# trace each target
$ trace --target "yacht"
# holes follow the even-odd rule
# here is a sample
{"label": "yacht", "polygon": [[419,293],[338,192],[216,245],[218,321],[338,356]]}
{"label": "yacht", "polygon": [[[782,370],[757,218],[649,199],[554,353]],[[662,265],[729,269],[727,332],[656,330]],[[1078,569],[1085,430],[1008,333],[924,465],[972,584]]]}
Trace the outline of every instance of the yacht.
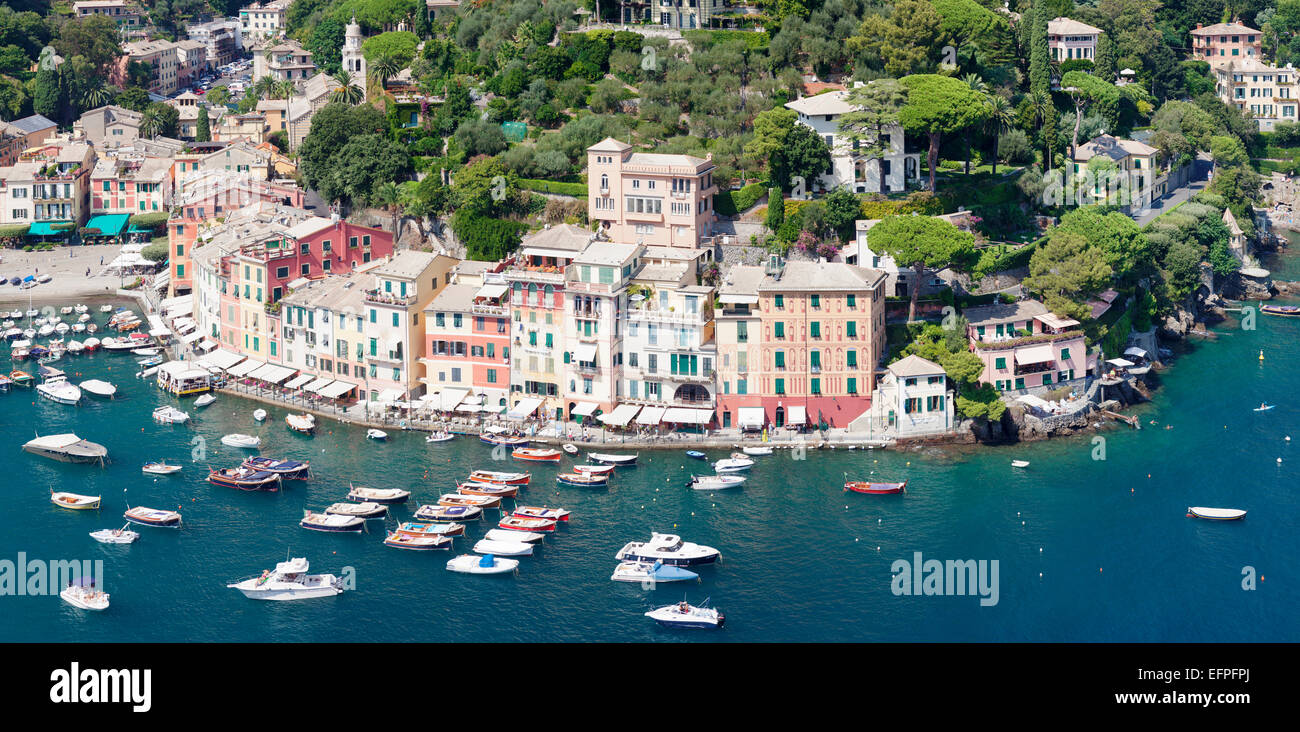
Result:
{"label": "yacht", "polygon": [[72,582],[60,592],[60,597],[74,607],[87,610],[106,610],[109,606],[109,594],[95,588],[94,581],[86,576]]}
{"label": "yacht", "polygon": [[653,563],[641,562],[621,562],[615,569],[610,578],[613,581],[646,583],[647,584],[688,580],[698,580],[699,575],[695,572],[677,567],[665,565],[659,561]]}
{"label": "yacht", "polygon": [[66,376],[55,376],[36,386],[37,392],[43,397],[60,404],[75,405],[80,401],[82,393],[80,388],[67,381]]}
{"label": "yacht", "polygon": [[677,535],[655,533],[648,542],[629,542],[614,557],[620,561],[661,562],[667,565],[676,566],[690,566],[716,562],[721,553],[714,548],[684,541]]}
{"label": "yacht", "polygon": [[343,592],[341,579],[334,574],[307,574],[309,566],[308,560],[304,558],[293,558],[277,564],[274,570],[264,570],[260,576],[252,576],[226,586],[238,590],[250,599],[279,601],[334,596]]}
{"label": "yacht", "polygon": [[725,620],[725,614],[713,608],[706,607],[708,602],[707,598],[701,606],[692,606],[684,601],[643,613],[662,626],[667,627],[702,629],[717,629],[723,627]]}

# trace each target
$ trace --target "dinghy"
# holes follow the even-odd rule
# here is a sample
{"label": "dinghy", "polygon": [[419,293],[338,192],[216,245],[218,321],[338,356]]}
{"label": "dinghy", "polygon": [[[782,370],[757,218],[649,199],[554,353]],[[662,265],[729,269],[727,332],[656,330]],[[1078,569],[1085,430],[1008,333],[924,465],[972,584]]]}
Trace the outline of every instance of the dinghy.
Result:
{"label": "dinghy", "polygon": [[267,417],[267,412],[263,409],[259,408],[253,412],[253,417],[255,421],[260,422],[264,421]]}
{"label": "dinghy", "polygon": [[196,398],[195,403],[194,401],[195,407],[200,408],[208,406],[216,400],[216,396],[210,393],[206,393]]}
{"label": "dinghy", "polygon": [[452,522],[401,522],[395,533],[420,536],[427,535],[460,536],[464,534],[466,528],[463,524]]}
{"label": "dinghy", "polygon": [[222,436],[221,440],[222,444],[231,447],[245,449],[254,449],[259,448],[261,442],[260,437],[239,433],[233,433]]}
{"label": "dinghy", "polygon": [[333,504],[325,509],[325,513],[339,515],[360,517],[365,519],[382,518],[387,514],[387,506],[372,502],[354,503],[347,503],[341,502]]}
{"label": "dinghy", "polygon": [[526,485],[530,482],[531,474],[527,473],[481,470],[475,470],[470,473],[468,481],[472,482],[501,483],[511,485]]}
{"label": "dinghy", "polygon": [[373,429],[367,429],[366,433],[366,437],[372,440],[383,441],[388,438],[388,433],[381,430],[371,428]]}
{"label": "dinghy", "polygon": [[689,450],[685,452],[688,458],[703,460],[708,458],[705,453],[700,451],[693,450]]}
{"label": "dinghy", "polygon": [[519,486],[491,483],[466,482],[457,486],[458,492],[464,495],[479,496],[508,497],[514,497],[518,495]]}
{"label": "dinghy", "polygon": [[315,427],[315,417],[310,414],[305,414],[297,415],[291,414],[286,416],[286,423],[289,429],[298,432],[306,434],[313,434]]}
{"label": "dinghy", "polygon": [[425,504],[420,506],[413,514],[413,518],[420,520],[445,521],[465,521],[477,519],[481,516],[482,509],[476,506],[449,506]]}
{"label": "dinghy", "polygon": [[82,495],[66,492],[51,492],[51,502],[60,507],[73,510],[96,510],[100,508],[101,496],[94,496]]}
{"label": "dinghy", "polygon": [[550,533],[556,531],[557,521],[550,519],[506,516],[499,521],[498,526],[503,529]]}
{"label": "dinghy", "polygon": [[509,573],[516,571],[519,564],[518,560],[498,558],[490,554],[481,556],[472,554],[465,554],[448,561],[446,567],[449,571],[470,574],[481,574],[485,575]]}
{"label": "dinghy", "polygon": [[279,490],[281,477],[273,472],[255,470],[243,467],[225,469],[211,470],[207,479],[211,483],[221,486],[235,488],[242,490]]}
{"label": "dinghy", "polygon": [[569,521],[571,515],[571,511],[560,508],[553,508],[533,506],[517,506],[512,513],[513,516],[527,518],[538,518],[559,521]]}
{"label": "dinghy", "polygon": [[561,451],[547,448],[517,448],[512,451],[512,458],[520,460],[543,462],[559,462],[561,457]]}
{"label": "dinghy", "polygon": [[90,533],[90,536],[98,542],[108,544],[130,544],[137,540],[140,536],[137,532],[129,530],[125,526],[120,529],[103,529]]}
{"label": "dinghy", "polygon": [[576,487],[580,487],[603,488],[608,486],[608,476],[604,474],[574,473],[562,473],[557,476],[556,481],[561,484]]}
{"label": "dinghy", "polygon": [[563,452],[572,456],[576,456],[579,451],[577,447],[571,443],[566,443],[562,445]]}
{"label": "dinghy", "polygon": [[1012,460],[1011,464],[1013,468],[1025,468],[1029,466],[1029,461],[1021,460]]}
{"label": "dinghy", "polygon": [[505,556],[531,556],[535,548],[533,544],[522,542],[510,542],[487,539],[481,539],[474,545],[473,551],[478,553]]}
{"label": "dinghy", "polygon": [[300,526],[311,530],[332,533],[359,533],[364,529],[365,519],[359,517],[334,514],[318,513],[307,511],[304,517],[300,522]]}
{"label": "dinghy", "polygon": [[541,533],[501,529],[490,529],[485,534],[484,538],[489,540],[507,542],[536,543],[541,541],[545,535]]}
{"label": "dinghy", "polygon": [[425,437],[426,443],[439,443],[454,440],[456,436],[448,432],[434,432]]}
{"label": "dinghy", "polygon": [[348,500],[359,502],[372,502],[382,504],[393,504],[404,503],[410,498],[410,492],[396,488],[386,489],[380,489],[355,486],[350,483],[350,491],[347,496]]}
{"label": "dinghy", "polygon": [[615,466],[611,465],[574,465],[573,470],[580,473],[584,473],[594,475],[608,475],[613,471]]}
{"label": "dinghy", "polygon": [[450,549],[453,541],[450,536],[433,535],[418,536],[389,531],[383,543],[387,546],[400,549],[421,550]]}
{"label": "dinghy", "polygon": [[743,476],[725,475],[701,476],[694,476],[688,481],[687,486],[695,490],[720,490],[738,487],[746,481],[746,477]]}
{"label": "dinghy", "polygon": [[305,480],[310,477],[310,462],[282,459],[270,457],[249,457],[242,462],[241,467],[270,472],[278,475],[283,479],[294,479]]}
{"label": "dinghy", "polygon": [[169,475],[180,471],[183,467],[179,465],[172,465],[168,464],[164,461],[148,462],[142,468],[142,472],[146,474],[161,475]]}
{"label": "dinghy", "polygon": [[468,506],[481,508],[500,508],[501,497],[491,496],[471,495],[459,494],[444,494],[438,499],[438,504],[444,506]]}
{"label": "dinghy", "polygon": [[177,512],[143,507],[135,507],[127,510],[124,514],[124,518],[133,523],[144,525],[169,528],[179,528],[182,523],[181,514]]}
{"label": "dinghy", "polygon": [[617,565],[611,577],[611,581],[649,583],[682,581],[699,579],[699,575],[689,570],[670,565],[666,565],[659,561],[653,562],[623,562]]}
{"label": "dinghy", "polygon": [[635,454],[616,454],[588,453],[589,457],[595,462],[609,465],[622,466],[631,466],[635,464],[639,455]]}
{"label": "dinghy", "polygon": [[1188,517],[1193,517],[1214,520],[1235,520],[1244,518],[1247,512],[1245,510],[1221,508],[1195,507],[1188,507]]}
{"label": "dinghy", "polygon": [[751,456],[769,456],[773,454],[773,448],[769,446],[751,446],[742,448],[742,453]]}
{"label": "dinghy", "polygon": [[846,481],[844,488],[847,491],[851,491],[866,494],[889,494],[904,493],[907,481],[899,483],[877,483],[861,481]]}

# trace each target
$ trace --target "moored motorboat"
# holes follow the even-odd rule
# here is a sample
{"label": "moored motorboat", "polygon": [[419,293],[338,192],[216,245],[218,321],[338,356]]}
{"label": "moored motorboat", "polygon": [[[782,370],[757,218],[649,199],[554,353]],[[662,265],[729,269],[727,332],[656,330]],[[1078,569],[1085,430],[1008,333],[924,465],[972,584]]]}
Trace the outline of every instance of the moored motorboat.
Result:
{"label": "moored motorboat", "polygon": [[190,418],[189,414],[174,407],[164,405],[153,410],[152,415],[154,421],[164,425],[179,424],[185,424]]}
{"label": "moored motorboat", "polygon": [[630,466],[635,465],[639,454],[616,454],[594,453],[588,453],[590,459],[598,463],[617,466]]}
{"label": "moored motorboat", "polygon": [[748,446],[741,449],[742,453],[749,456],[769,456],[773,454],[773,448],[770,446]]}
{"label": "moored motorboat", "polygon": [[125,526],[119,529],[102,529],[88,534],[99,543],[112,544],[127,544],[132,543],[139,538],[139,533],[128,529]]}
{"label": "moored motorboat", "polygon": [[267,417],[267,412],[263,409],[258,409],[254,410],[253,414],[253,418],[258,422],[264,421]]}
{"label": "moored motorboat", "polygon": [[371,428],[366,430],[366,436],[368,439],[382,441],[388,439],[388,433],[378,429]]}
{"label": "moored motorboat", "polygon": [[469,506],[481,508],[499,508],[501,500],[498,496],[469,495],[463,494],[443,494],[438,501],[438,505],[449,506]]}
{"label": "moored motorboat", "polygon": [[145,463],[142,468],[142,472],[146,474],[161,475],[169,475],[178,472],[182,469],[182,465],[171,465],[163,461]]}
{"label": "moored motorboat", "polygon": [[515,448],[511,454],[512,458],[520,460],[542,462],[559,462],[561,457],[561,451],[548,448]]}
{"label": "moored motorboat", "polygon": [[747,480],[745,476],[721,474],[717,475],[692,476],[691,480],[687,482],[687,486],[695,490],[721,490],[739,487]]}
{"label": "moored motorboat", "polygon": [[85,392],[94,396],[105,398],[112,398],[116,395],[117,387],[111,383],[103,380],[92,379],[81,382],[79,386]]}
{"label": "moored motorboat", "polygon": [[455,439],[455,435],[449,432],[439,431],[428,434],[425,439],[426,443],[436,443],[447,442]]}
{"label": "moored motorboat", "polygon": [[109,607],[110,594],[95,588],[94,580],[89,577],[81,577],[71,581],[69,585],[60,591],[60,597],[69,604],[80,609],[101,611]]}
{"label": "moored motorboat", "polygon": [[754,460],[739,454],[734,454],[730,458],[719,460],[713,464],[716,473],[730,473],[747,471],[755,464]]}
{"label": "moored motorboat", "polygon": [[300,557],[277,563],[274,570],[264,570],[260,576],[254,575],[227,585],[231,589],[236,589],[250,599],[274,601],[282,601],[334,596],[342,593],[344,589],[341,578],[333,574],[307,574],[310,565],[306,559]]}
{"label": "moored motorboat", "polygon": [[420,550],[450,549],[453,542],[452,537],[440,535],[414,535],[395,532],[389,532],[383,543],[387,546],[401,549]]}
{"label": "moored motorboat", "polygon": [[371,502],[355,503],[340,502],[332,504],[325,509],[325,513],[330,514],[360,517],[366,519],[381,518],[387,515],[387,507],[381,504]]}
{"label": "moored motorboat", "polygon": [[709,601],[707,599],[699,606],[691,606],[685,601],[646,612],[644,615],[654,620],[663,627],[698,629],[715,629],[722,628],[725,622],[725,615],[716,609],[705,607]]}
{"label": "moored motorboat", "polygon": [[1193,517],[1214,520],[1235,520],[1244,518],[1247,512],[1245,510],[1221,508],[1199,507],[1189,507],[1187,510],[1188,517]]}
{"label": "moored motorboat", "polygon": [[310,462],[267,457],[248,457],[240,465],[246,468],[274,473],[285,479],[295,479],[304,480],[310,478]]}
{"label": "moored motorboat", "polygon": [[23,445],[23,450],[39,456],[70,463],[85,463],[102,462],[107,454],[107,449],[103,446],[80,438],[71,432],[41,437],[39,436]]}
{"label": "moored motorboat", "polygon": [[1300,306],[1290,305],[1285,305],[1263,304],[1260,308],[1261,312],[1266,314],[1293,317],[1300,316]]}
{"label": "moored motorboat", "polygon": [[402,522],[397,526],[396,533],[400,534],[422,536],[427,535],[460,536],[464,534],[466,528],[463,524],[452,522],[429,523],[421,522]]}
{"label": "moored motorboat", "polygon": [[133,523],[150,526],[170,528],[179,528],[182,523],[182,517],[179,512],[149,508],[140,506],[128,509],[124,514],[124,518]]}
{"label": "moored motorboat", "polygon": [[496,541],[534,543],[544,540],[545,534],[541,533],[497,528],[499,529],[490,529],[485,533],[484,538]]}
{"label": "moored motorboat", "polygon": [[194,403],[196,408],[201,408],[209,405],[216,400],[216,396],[210,393],[206,393],[197,397]]}
{"label": "moored motorboat", "polygon": [[358,533],[362,531],[366,520],[360,517],[306,511],[304,517],[300,522],[301,527],[317,531],[333,533]]}
{"label": "moored motorboat", "polygon": [[308,413],[299,415],[293,414],[286,415],[286,423],[289,429],[304,434],[313,434],[315,429],[315,416]]}
{"label": "moored motorboat", "polygon": [[529,438],[504,434],[485,433],[480,435],[480,441],[487,444],[495,446],[513,447],[526,447],[530,444]]}
{"label": "moored motorboat", "polygon": [[87,352],[95,352],[100,346],[100,339],[93,337],[91,337],[86,339],[82,342]]}
{"label": "moored motorboat", "polygon": [[75,405],[79,403],[82,395],[80,388],[67,381],[65,376],[56,376],[36,385],[36,391],[43,397],[56,403],[68,405]]}
{"label": "moored motorboat", "polygon": [[523,542],[510,542],[488,539],[480,539],[473,547],[473,552],[503,556],[531,556],[535,548],[534,544]]}
{"label": "moored motorboat", "polygon": [[695,580],[699,580],[699,575],[695,572],[671,565],[664,564],[662,561],[648,562],[631,561],[618,564],[610,578],[612,581],[650,583]]}
{"label": "moored motorboat", "polygon": [[473,482],[500,483],[512,485],[527,485],[530,481],[531,477],[531,473],[526,473],[483,470],[473,470],[469,476],[469,481]]}
{"label": "moored motorboat", "polygon": [[498,558],[490,554],[481,556],[472,554],[465,554],[448,561],[446,567],[450,571],[471,574],[502,574],[516,571],[519,564],[518,560]]}
{"label": "moored motorboat", "polygon": [[350,492],[346,497],[350,500],[360,502],[372,502],[382,504],[393,504],[404,503],[410,498],[410,492],[396,488],[380,489],[350,485]]}
{"label": "moored motorboat", "polygon": [[907,485],[907,481],[899,482],[878,482],[856,481],[846,481],[844,488],[845,491],[849,491],[866,494],[891,494],[904,493]]}
{"label": "moored motorboat", "polygon": [[608,486],[608,475],[604,474],[574,473],[562,473],[557,476],[556,481],[561,484],[577,487],[588,487],[599,488]]}
{"label": "moored motorboat", "polygon": [[680,536],[653,532],[651,539],[646,542],[630,542],[616,553],[615,558],[621,561],[642,561],[649,562],[662,561],[666,564],[677,566],[689,566],[716,562],[720,555],[719,551],[711,547],[683,541]]}
{"label": "moored motorboat", "polygon": [[222,436],[221,440],[222,444],[231,447],[245,449],[255,449],[260,447],[261,442],[260,437],[239,433],[233,433]]}
{"label": "moored motorboat", "polygon": [[706,453],[699,451],[693,450],[689,450],[685,453],[688,458],[703,460],[707,459]]}
{"label": "moored motorboat", "polygon": [[511,497],[517,496],[520,486],[491,483],[467,482],[457,485],[458,492],[465,495],[480,496]]}
{"label": "moored motorboat", "polygon": [[556,530],[557,522],[551,519],[504,516],[497,525],[502,529],[550,533]]}
{"label": "moored motorboat", "polygon": [[432,504],[426,504],[420,506],[413,514],[413,518],[420,520],[447,521],[467,521],[481,518],[482,509],[476,506],[447,506]]}
{"label": "moored motorboat", "polygon": [[562,445],[562,450],[567,454],[572,456],[576,456],[579,452],[578,448],[571,443],[566,443]]}
{"label": "moored motorboat", "polygon": [[81,495],[67,492],[57,492],[51,491],[51,502],[60,507],[73,510],[96,510],[100,508],[101,500],[100,496]]}
{"label": "moored motorboat", "polygon": [[1025,468],[1029,466],[1029,461],[1021,460],[1012,460],[1010,465],[1014,468]]}
{"label": "moored motorboat", "polygon": [[280,487],[281,475],[272,472],[256,470],[245,467],[218,469],[211,470],[207,478],[208,482],[221,486],[235,488],[242,490],[278,490]]}
{"label": "moored motorboat", "polygon": [[571,511],[560,508],[552,508],[541,506],[516,506],[512,513],[514,517],[537,518],[568,522],[571,515]]}

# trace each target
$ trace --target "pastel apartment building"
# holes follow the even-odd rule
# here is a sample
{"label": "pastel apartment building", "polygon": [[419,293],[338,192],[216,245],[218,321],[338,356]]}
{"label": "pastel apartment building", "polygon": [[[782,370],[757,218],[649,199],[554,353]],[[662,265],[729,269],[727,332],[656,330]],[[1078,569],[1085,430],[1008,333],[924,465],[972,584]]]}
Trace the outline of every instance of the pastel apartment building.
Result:
{"label": "pastel apartment building", "polygon": [[1057,63],[1073,59],[1095,60],[1097,42],[1103,31],[1085,23],[1064,17],[1059,17],[1048,21],[1048,46],[1050,58]]}
{"label": "pastel apartment building", "polygon": [[[1138,210],[1149,207],[1151,203],[1164,195],[1167,180],[1159,168],[1157,161],[1159,150],[1147,144],[1103,134],[1079,145],[1073,157],[1072,170],[1076,178],[1086,175],[1089,162],[1095,157],[1102,156],[1113,161],[1128,187],[1128,198],[1120,201],[1121,205],[1131,210]],[[1115,200],[1115,187],[1104,180],[1094,180],[1091,189],[1085,188],[1077,191],[1076,198],[1080,199],[1080,204],[1093,202],[1104,203],[1108,196]]]}
{"label": "pastel apartment building", "polygon": [[287,383],[300,388],[317,380],[329,379],[356,385],[358,396],[369,396],[365,389],[367,369],[364,355],[366,336],[363,295],[367,267],[378,267],[378,262],[358,267],[357,271],[343,275],[299,282],[281,301],[278,313],[273,309],[268,314],[269,323],[278,337],[273,343],[279,358],[276,362],[299,371],[300,375]]}
{"label": "pastel apartment building", "polygon": [[691,156],[634,152],[632,146],[610,137],[588,148],[589,220],[598,223],[602,232],[610,241],[694,249],[711,234],[716,217],[712,200],[717,188],[713,180],[714,165],[710,157],[703,159]]}
{"label": "pastel apartment building", "polygon": [[815,131],[825,142],[831,152],[832,168],[814,181],[806,181],[807,191],[832,189],[845,186],[858,193],[886,193],[904,191],[909,181],[919,180],[920,153],[906,154],[904,131],[900,125],[892,125],[883,133],[879,142],[887,151],[883,157],[862,155],[862,141],[839,131],[841,116],[856,110],[856,106],[849,103],[850,90],[835,90],[794,100],[783,105],[798,114],[798,123]]}
{"label": "pastel apartment building", "polygon": [[243,53],[243,37],[241,24],[238,20],[218,18],[208,22],[187,25],[187,34],[190,39],[202,43],[205,48],[205,66],[208,71],[231,63]]}
{"label": "pastel apartment building", "polygon": [[282,34],[283,30],[286,26],[286,12],[292,0],[274,0],[264,3],[254,3],[240,9],[239,14],[239,20],[243,37],[253,39],[263,39],[276,37]]}
{"label": "pastel apartment building", "polygon": [[117,105],[107,105],[84,112],[73,124],[74,133],[91,143],[98,150],[111,150],[130,144],[139,138],[139,129],[143,114]]}
{"label": "pastel apartment building", "polygon": [[305,50],[297,41],[288,41],[274,44],[269,47],[254,47],[252,78],[256,80],[268,75],[277,81],[290,80],[294,81],[308,79],[318,71],[312,57],[312,52]]}
{"label": "pastel apartment building", "polygon": [[717,373],[715,388],[717,402],[718,424],[724,428],[738,427],[744,430],[755,431],[763,429],[768,423],[764,410],[760,379],[762,372],[762,338],[761,301],[757,289],[765,278],[764,267],[739,265],[728,272],[718,291],[719,306],[713,313],[717,354],[715,362]]}
{"label": "pastel apartment building", "polygon": [[592,242],[566,267],[563,320],[563,341],[557,345],[562,355],[563,389],[567,414],[579,415],[586,411],[610,413],[623,397],[622,380],[624,359],[623,346],[624,329],[629,323],[626,314],[627,290],[644,250],[644,245],[600,242]]}
{"label": "pastel apartment building", "polygon": [[14,165],[21,153],[31,147],[36,146],[50,139],[57,131],[57,124],[42,115],[37,114],[11,121],[0,121],[0,167]]}
{"label": "pastel apartment building", "polygon": [[424,379],[427,395],[446,391],[450,396],[442,403],[450,409],[454,396],[471,394],[481,397],[479,406],[492,413],[504,412],[509,409],[511,351],[509,285],[499,273],[486,273],[481,283],[470,277],[463,283],[458,276],[439,293],[425,310]]}
{"label": "pastel apartment building", "polygon": [[134,30],[143,26],[140,10],[135,4],[121,0],[82,0],[72,4],[73,14],[78,18],[84,18],[96,15],[102,15],[112,19],[122,30]]}
{"label": "pastel apartment building", "polygon": [[363,293],[366,339],[364,343],[367,370],[365,383],[370,401],[387,401],[406,400],[424,391],[424,365],[420,360],[426,341],[425,310],[447,284],[449,271],[458,260],[441,254],[407,250],[393,254],[388,261],[370,271],[368,277],[373,277],[374,286]]}
{"label": "pastel apartment building", "polygon": [[175,43],[164,40],[144,40],[125,43],[123,49],[129,61],[147,65],[150,72],[148,91],[164,96],[171,96],[179,90],[188,72],[184,66],[185,62],[184,54],[180,51]]}
{"label": "pastel apartment building", "polygon": [[1274,67],[1253,56],[1230,61],[1212,68],[1216,84],[1216,93],[1223,102],[1248,112],[1256,121],[1261,131],[1272,131],[1277,122],[1297,122],[1297,75],[1300,71],[1289,64],[1285,67]]}
{"label": "pastel apartment building", "polygon": [[1235,20],[1228,23],[1222,23],[1206,26],[1199,23],[1190,32],[1192,39],[1192,59],[1207,61],[1213,67],[1222,66],[1234,61],[1250,58],[1262,61],[1262,33]]}
{"label": "pastel apartment building", "polygon": [[968,335],[972,351],[985,363],[979,381],[992,384],[1000,391],[1022,390],[1037,387],[1052,387],[1084,378],[1096,369],[1096,356],[1088,352],[1085,336],[1078,321],[1054,315],[1042,303],[1032,300],[1023,300],[1009,304],[1002,303],[965,309],[963,314],[968,322]]}
{"label": "pastel apartment building", "polygon": [[0,169],[0,224],[32,224],[34,232],[50,233],[49,226],[64,223],[83,225],[91,211],[88,193],[90,175],[96,160],[94,149],[85,143],[57,140],[23,151],[14,165]]}
{"label": "pastel apartment building", "polygon": [[113,157],[100,158],[93,168],[90,180],[91,212],[97,214],[137,214],[167,211],[171,196],[171,182],[172,160],[165,158],[127,154],[121,154]]}

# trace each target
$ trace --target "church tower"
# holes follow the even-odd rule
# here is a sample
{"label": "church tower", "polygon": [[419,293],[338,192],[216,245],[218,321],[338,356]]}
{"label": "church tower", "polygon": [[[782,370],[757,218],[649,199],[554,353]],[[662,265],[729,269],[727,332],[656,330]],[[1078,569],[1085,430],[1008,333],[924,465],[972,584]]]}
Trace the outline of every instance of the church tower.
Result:
{"label": "church tower", "polygon": [[345,41],[342,50],[342,61],[343,67],[350,75],[352,85],[360,88],[365,96],[367,89],[367,75],[366,62],[362,52],[362,36],[360,27],[353,16],[352,20],[345,28]]}

